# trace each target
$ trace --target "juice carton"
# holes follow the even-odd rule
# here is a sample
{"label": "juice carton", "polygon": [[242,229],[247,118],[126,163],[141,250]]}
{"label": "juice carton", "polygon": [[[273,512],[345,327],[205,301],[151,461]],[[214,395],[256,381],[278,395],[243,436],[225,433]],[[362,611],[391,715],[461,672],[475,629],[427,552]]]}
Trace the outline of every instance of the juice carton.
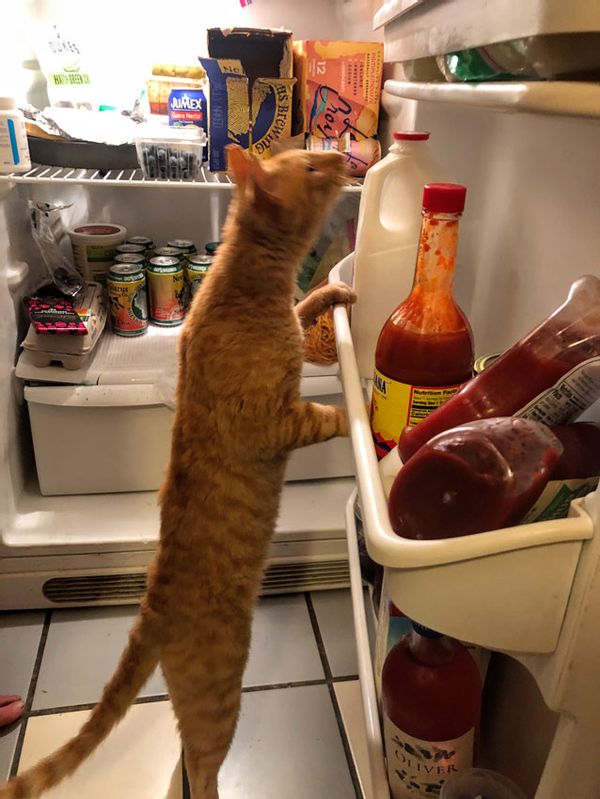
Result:
{"label": "juice carton", "polygon": [[300,105],[304,115],[304,131],[324,138],[340,138],[349,132],[354,139],[373,137],[377,134],[383,63],[383,44],[371,42],[316,41],[294,41],[294,71],[298,81],[298,90]]}

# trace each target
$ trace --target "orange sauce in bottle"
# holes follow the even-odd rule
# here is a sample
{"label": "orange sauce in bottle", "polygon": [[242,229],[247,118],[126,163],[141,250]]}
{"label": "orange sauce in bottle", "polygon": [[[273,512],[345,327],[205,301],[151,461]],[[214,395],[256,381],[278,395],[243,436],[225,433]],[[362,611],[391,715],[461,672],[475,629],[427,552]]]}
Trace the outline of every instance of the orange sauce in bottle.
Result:
{"label": "orange sauce in bottle", "polygon": [[462,385],[472,377],[473,361],[473,339],[469,322],[453,297],[453,279],[455,268],[459,221],[464,205],[466,188],[455,184],[426,184],[423,197],[423,217],[413,287],[410,294],[393,312],[381,330],[375,354],[375,371],[371,413],[371,424],[378,458],[382,458],[397,444],[401,432],[407,425],[414,426],[457,392]]}

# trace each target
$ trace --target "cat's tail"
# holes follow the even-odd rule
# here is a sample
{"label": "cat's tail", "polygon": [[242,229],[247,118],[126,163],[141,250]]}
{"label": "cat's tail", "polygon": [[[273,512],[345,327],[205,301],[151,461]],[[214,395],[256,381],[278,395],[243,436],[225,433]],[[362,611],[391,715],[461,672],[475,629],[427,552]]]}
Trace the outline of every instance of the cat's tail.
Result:
{"label": "cat's tail", "polygon": [[114,674],[105,687],[101,699],[78,734],[55,752],[22,774],[14,778],[0,788],[0,799],[34,799],[75,771],[80,764],[88,757],[107,736],[111,730],[123,717],[156,666],[159,658],[159,646],[144,616],[140,615],[130,634],[129,640]]}

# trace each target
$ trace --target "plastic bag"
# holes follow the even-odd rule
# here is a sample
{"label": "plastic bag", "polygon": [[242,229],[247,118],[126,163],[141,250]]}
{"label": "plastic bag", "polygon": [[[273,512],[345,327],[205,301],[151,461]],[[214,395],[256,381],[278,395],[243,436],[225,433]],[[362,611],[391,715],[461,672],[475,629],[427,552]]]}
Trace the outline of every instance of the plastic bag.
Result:
{"label": "plastic bag", "polygon": [[[54,234],[53,227],[57,222],[57,215],[62,210],[71,206],[37,202],[29,200],[29,205],[32,236],[37,246],[51,282],[61,293],[73,298],[83,289],[84,285],[80,274],[61,252]],[[48,280],[43,280],[40,285],[47,285]]]}

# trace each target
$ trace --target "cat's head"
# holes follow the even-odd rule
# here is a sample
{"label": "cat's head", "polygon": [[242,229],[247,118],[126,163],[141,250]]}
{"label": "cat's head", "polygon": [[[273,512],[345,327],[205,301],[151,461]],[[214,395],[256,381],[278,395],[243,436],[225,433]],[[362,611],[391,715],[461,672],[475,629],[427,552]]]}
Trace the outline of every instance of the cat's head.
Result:
{"label": "cat's head", "polygon": [[264,231],[272,236],[280,236],[290,243],[309,245],[316,235],[341,188],[349,179],[344,157],[336,152],[316,153],[300,150],[289,150],[268,160],[262,161],[252,154],[235,145],[228,147],[228,162],[229,170],[237,186],[236,197],[236,219],[259,233]]}

